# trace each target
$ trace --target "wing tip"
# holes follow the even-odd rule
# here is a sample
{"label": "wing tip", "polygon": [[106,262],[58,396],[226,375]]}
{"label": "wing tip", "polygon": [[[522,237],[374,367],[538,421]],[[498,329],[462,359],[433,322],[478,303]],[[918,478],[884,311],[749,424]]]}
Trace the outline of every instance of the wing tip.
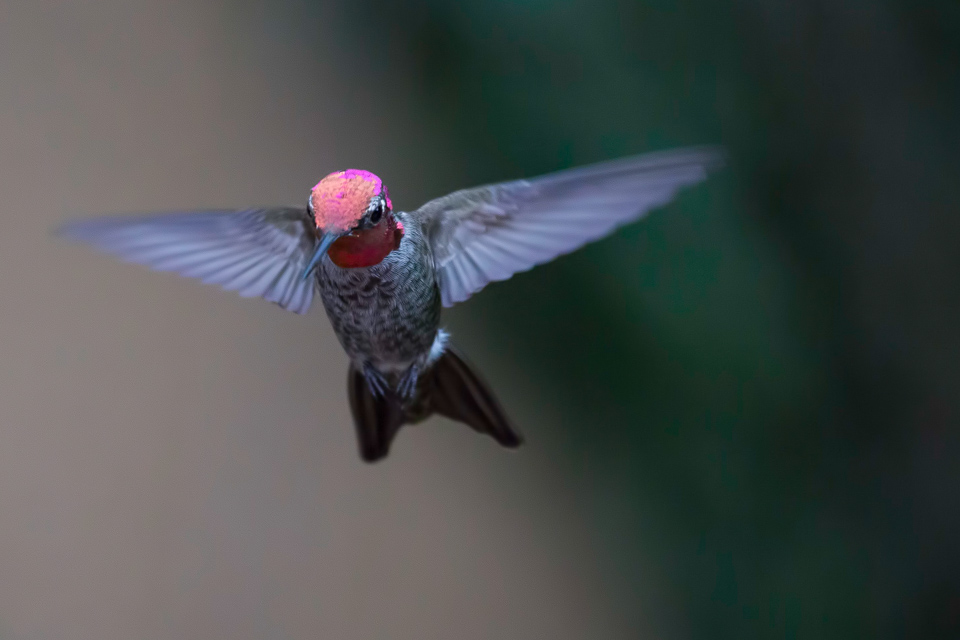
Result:
{"label": "wing tip", "polygon": [[703,167],[708,173],[721,169],[726,166],[730,155],[727,150],[722,144],[702,144],[651,151],[634,157],[639,160],[647,160],[652,162],[656,160],[685,160],[690,163]]}
{"label": "wing tip", "polygon": [[700,149],[704,155],[705,159],[703,165],[708,172],[712,172],[717,171],[726,167],[729,161],[729,152],[724,146],[717,144],[713,145],[705,145],[693,148]]}

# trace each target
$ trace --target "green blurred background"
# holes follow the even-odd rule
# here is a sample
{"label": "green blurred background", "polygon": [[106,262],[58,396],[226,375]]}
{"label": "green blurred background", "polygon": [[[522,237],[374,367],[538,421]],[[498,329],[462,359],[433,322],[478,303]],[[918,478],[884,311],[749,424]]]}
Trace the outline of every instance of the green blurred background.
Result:
{"label": "green blurred background", "polygon": [[[4,184],[12,197],[4,217],[5,361],[15,363],[6,375],[0,534],[0,638],[80,637],[709,638],[960,638],[960,333],[956,328],[960,299],[960,7],[955,2],[746,0],[724,3],[691,0],[349,3],[288,2],[267,2],[39,4],[0,9]],[[43,234],[59,220],[87,213],[301,201],[318,176],[351,165],[382,175],[402,209],[464,186],[537,174],[632,153],[702,143],[726,145],[730,166],[646,220],[572,255],[490,287],[446,315],[455,339],[485,373],[528,438],[521,453],[509,455],[442,421],[403,432],[385,465],[365,468],[356,459],[342,382],[345,365],[321,313],[294,320],[268,307],[59,247]],[[63,584],[56,560],[91,555]],[[40,598],[57,584],[50,609],[30,609],[20,597]],[[61,431],[93,448],[59,445]],[[128,486],[120,503],[106,496],[118,485]],[[142,463],[113,466],[134,450]]]}
{"label": "green blurred background", "polygon": [[[957,3],[760,1],[727,3],[654,0],[643,2],[541,2],[425,3],[361,15],[384,40],[372,56],[396,78],[397,56],[436,118],[467,182],[509,178],[649,149],[721,141],[732,153],[731,169],[653,217],[573,256],[489,290],[451,314],[453,327],[501,375],[524,381],[508,398],[529,425],[531,446],[550,448],[589,505],[581,516],[591,520],[609,572],[626,582],[608,596],[625,609],[640,603],[656,612],[651,637],[931,637],[950,628],[960,637],[958,458],[958,266],[958,108],[960,13]],[[551,406],[551,421],[538,421],[538,403]]]}

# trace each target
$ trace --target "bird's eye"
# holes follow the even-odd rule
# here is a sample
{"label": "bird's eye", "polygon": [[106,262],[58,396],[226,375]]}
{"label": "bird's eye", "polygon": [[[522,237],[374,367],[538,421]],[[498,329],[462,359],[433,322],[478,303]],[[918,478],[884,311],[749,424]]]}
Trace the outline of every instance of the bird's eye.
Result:
{"label": "bird's eye", "polygon": [[375,206],[370,215],[370,222],[375,225],[378,224],[381,219],[384,212],[384,204],[383,200],[379,200]]}

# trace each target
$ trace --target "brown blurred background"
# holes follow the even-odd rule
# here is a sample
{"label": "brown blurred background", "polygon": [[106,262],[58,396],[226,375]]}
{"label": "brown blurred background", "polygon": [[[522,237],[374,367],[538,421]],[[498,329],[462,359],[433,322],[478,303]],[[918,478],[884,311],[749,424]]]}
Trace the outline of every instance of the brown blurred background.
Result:
{"label": "brown blurred background", "polygon": [[[741,638],[960,637],[959,362],[958,170],[960,166],[960,16],[953,2],[739,0],[731,4],[694,0],[351,3],[130,1],[48,2],[0,2],[0,484],[0,640],[147,638]],[[402,432],[388,460],[371,468],[359,462],[345,395],[346,361],[320,309],[301,317],[197,283],[123,264],[50,237],[63,220],[104,213],[302,203],[317,178],[340,167],[368,168],[384,178],[397,205],[406,209],[455,189],[649,150],[721,142],[731,151],[731,167],[645,221],[583,251],[494,286],[447,315],[455,338],[489,378],[529,440],[516,455],[441,419]]]}
{"label": "brown blurred background", "polygon": [[611,634],[618,623],[604,600],[586,526],[570,516],[571,503],[541,450],[510,456],[468,430],[438,421],[404,434],[388,462],[372,468],[359,462],[345,394],[346,361],[321,309],[303,318],[202,285],[120,264],[48,237],[58,221],[91,213],[300,202],[319,176],[343,166],[365,167],[388,177],[395,200],[414,206],[457,177],[458,162],[430,125],[414,117],[417,99],[402,81],[382,83],[383,73],[354,48],[337,9],[322,9],[308,18],[279,4],[121,2],[4,4],[0,12],[0,164],[4,196],[0,256],[0,348],[4,365],[0,380],[0,638],[397,638],[582,637]]}

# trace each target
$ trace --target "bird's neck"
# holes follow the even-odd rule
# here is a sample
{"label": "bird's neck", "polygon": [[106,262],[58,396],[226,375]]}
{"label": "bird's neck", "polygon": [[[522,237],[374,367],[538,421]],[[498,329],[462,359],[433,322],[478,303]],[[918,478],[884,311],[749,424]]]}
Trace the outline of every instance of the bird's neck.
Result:
{"label": "bird's neck", "polygon": [[394,219],[393,214],[389,214],[377,225],[369,229],[355,231],[336,240],[330,247],[328,255],[334,264],[342,268],[355,268],[370,267],[380,263],[393,251],[399,248],[404,232],[403,225]]}

